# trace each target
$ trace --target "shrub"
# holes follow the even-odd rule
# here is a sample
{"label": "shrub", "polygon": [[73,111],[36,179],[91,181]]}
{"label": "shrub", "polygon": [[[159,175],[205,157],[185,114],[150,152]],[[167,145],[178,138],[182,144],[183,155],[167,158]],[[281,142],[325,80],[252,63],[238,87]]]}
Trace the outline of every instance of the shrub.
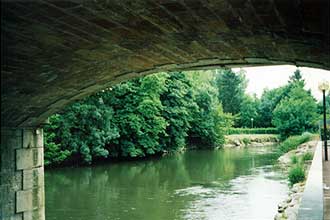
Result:
{"label": "shrub", "polygon": [[242,142],[245,144],[243,145],[247,145],[251,143],[251,140],[248,138],[244,137],[242,140]]}
{"label": "shrub", "polygon": [[309,133],[304,133],[303,135],[299,136],[291,136],[285,140],[285,141],[280,144],[279,150],[281,153],[285,153],[291,150],[295,149],[301,144],[307,142],[311,140],[313,136]]}
{"label": "shrub", "polygon": [[288,177],[290,184],[292,185],[296,183],[301,182],[305,180],[305,174],[304,170],[302,166],[297,165],[297,166],[294,167],[290,169]]}
{"label": "shrub", "polygon": [[309,152],[308,152],[304,154],[302,158],[303,161],[308,161],[313,159],[313,154]]}
{"label": "shrub", "polygon": [[228,135],[233,134],[278,134],[278,130],[275,128],[231,128],[227,130],[227,133]]}
{"label": "shrub", "polygon": [[298,157],[295,155],[294,154],[291,158],[291,163],[293,164],[297,164],[299,161]]}

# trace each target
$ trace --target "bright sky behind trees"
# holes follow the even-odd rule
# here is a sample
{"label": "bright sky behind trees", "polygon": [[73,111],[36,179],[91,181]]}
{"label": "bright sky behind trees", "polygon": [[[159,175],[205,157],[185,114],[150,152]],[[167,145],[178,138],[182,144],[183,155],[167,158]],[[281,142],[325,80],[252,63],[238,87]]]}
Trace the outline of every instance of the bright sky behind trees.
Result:
{"label": "bright sky behind trees", "polygon": [[[289,78],[297,68],[297,67],[289,65],[284,65],[280,66],[275,66],[253,67],[249,67],[243,68],[246,72],[246,77],[248,80],[247,93],[251,95],[255,93],[259,98],[265,88],[272,89],[284,85],[288,82]],[[301,67],[299,68],[306,83],[305,89],[311,89],[313,96],[318,100],[322,100],[322,95],[318,88],[318,83],[322,80],[326,80],[330,83],[330,71],[323,70],[319,69]],[[235,72],[241,70],[238,68],[233,68]]]}

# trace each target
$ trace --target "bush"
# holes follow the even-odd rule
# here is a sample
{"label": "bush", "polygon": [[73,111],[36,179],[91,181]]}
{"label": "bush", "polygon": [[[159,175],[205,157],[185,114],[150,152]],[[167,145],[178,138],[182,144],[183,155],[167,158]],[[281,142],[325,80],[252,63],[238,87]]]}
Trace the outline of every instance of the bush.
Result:
{"label": "bush", "polygon": [[290,184],[292,185],[296,183],[301,182],[305,180],[305,174],[304,170],[302,166],[298,166],[298,165],[290,169],[288,177],[289,179]]}
{"label": "bush", "polygon": [[231,128],[227,130],[227,133],[228,135],[233,134],[278,134],[278,130],[275,128]]}
{"label": "bush", "polygon": [[285,141],[280,144],[279,150],[281,153],[285,153],[291,150],[295,149],[301,144],[307,142],[311,140],[313,136],[309,133],[304,133],[303,135],[299,136],[291,136],[285,140]]}
{"label": "bush", "polygon": [[313,159],[313,154],[309,152],[308,152],[304,154],[302,158],[303,161],[308,161]]}
{"label": "bush", "polygon": [[293,164],[297,164],[299,162],[299,158],[295,155],[294,154],[291,158],[291,163]]}
{"label": "bush", "polygon": [[251,140],[248,138],[244,137],[242,140],[242,142],[245,144],[243,145],[247,145],[251,143]]}

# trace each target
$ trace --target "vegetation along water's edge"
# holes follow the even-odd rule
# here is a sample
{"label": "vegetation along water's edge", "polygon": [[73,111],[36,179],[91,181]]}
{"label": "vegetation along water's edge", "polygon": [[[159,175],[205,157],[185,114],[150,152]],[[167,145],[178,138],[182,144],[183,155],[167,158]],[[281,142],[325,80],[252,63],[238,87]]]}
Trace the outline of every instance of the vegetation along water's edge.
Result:
{"label": "vegetation along water's edge", "polygon": [[289,185],[291,186],[290,191],[287,198],[281,202],[278,206],[278,211],[274,218],[276,220],[287,220],[285,219],[295,220],[297,219],[298,211],[305,186],[306,180],[314,153],[317,142],[317,138],[315,135],[307,134],[302,134],[304,135],[290,137],[281,143],[279,150],[281,155],[278,159],[279,164],[286,172],[288,176]]}
{"label": "vegetation along water's edge", "polygon": [[225,143],[223,147],[227,148],[236,147],[248,147],[252,146],[257,147],[269,146],[277,144],[280,141],[278,135],[272,134],[235,134],[233,135],[226,135],[225,138]]}
{"label": "vegetation along water's edge", "polygon": [[50,117],[49,122],[44,128],[45,152],[45,166],[82,166],[89,165],[102,161],[109,162],[121,160],[132,160],[148,158],[171,154],[195,147],[206,149],[215,149],[225,146],[260,146],[272,144],[278,141],[274,134],[278,134],[280,141],[291,135],[299,135],[305,131],[316,132],[318,128],[318,119],[322,112],[321,105],[317,103],[309,91],[304,89],[304,82],[299,71],[295,71],[286,85],[270,90],[265,90],[260,98],[245,93],[247,82],[243,71],[234,72],[230,69],[221,69],[217,71],[199,71],[159,73],[120,83],[92,95],[70,105]]}

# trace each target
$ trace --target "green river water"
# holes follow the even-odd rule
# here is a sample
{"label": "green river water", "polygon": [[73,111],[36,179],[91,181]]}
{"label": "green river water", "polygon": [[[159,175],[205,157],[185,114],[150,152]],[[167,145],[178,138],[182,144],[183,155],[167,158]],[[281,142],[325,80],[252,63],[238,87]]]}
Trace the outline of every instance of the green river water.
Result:
{"label": "green river water", "polygon": [[185,219],[204,220],[260,220],[273,219],[276,212],[278,203],[285,199],[288,192],[287,182],[283,173],[275,167],[277,157],[273,147],[256,148],[255,147],[243,149],[205,150],[195,150],[158,159],[115,163],[90,167],[66,168],[46,170],[45,174],[46,208],[46,220],[118,220],[181,220]]}

